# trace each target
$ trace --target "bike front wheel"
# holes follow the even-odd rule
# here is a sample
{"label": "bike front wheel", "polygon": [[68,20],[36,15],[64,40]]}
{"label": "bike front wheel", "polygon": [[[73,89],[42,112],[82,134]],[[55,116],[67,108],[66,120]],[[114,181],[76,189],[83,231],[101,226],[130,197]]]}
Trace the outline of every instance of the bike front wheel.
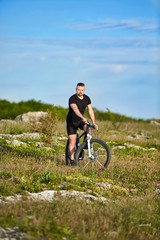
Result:
{"label": "bike front wheel", "polygon": [[111,157],[111,155],[110,150],[108,146],[104,141],[97,139],[91,139],[90,144],[91,153],[91,157],[89,157],[88,149],[86,149],[86,142],[83,143],[78,149],[76,153],[75,159],[76,163],[82,170],[87,171],[91,170],[98,171],[103,170],[108,167]]}

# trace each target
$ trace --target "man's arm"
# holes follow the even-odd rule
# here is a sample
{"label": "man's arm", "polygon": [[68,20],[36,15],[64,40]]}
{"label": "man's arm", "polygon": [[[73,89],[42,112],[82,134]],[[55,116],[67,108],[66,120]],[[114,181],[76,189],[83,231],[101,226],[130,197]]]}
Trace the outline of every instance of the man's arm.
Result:
{"label": "man's arm", "polygon": [[93,125],[95,125],[97,130],[98,130],[98,126],[95,122],[95,117],[93,109],[91,104],[90,104],[86,107],[88,107],[89,114],[92,121]]}
{"label": "man's arm", "polygon": [[84,123],[87,123],[87,119],[85,118],[84,117],[80,112],[76,104],[72,103],[73,104],[70,104],[71,109],[72,108],[76,115],[82,119]]}

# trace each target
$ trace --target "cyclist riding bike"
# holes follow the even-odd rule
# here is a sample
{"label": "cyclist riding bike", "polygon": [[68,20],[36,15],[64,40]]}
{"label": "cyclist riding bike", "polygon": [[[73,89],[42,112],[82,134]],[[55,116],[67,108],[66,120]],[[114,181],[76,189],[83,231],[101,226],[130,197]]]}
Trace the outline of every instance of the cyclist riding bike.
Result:
{"label": "cyclist riding bike", "polygon": [[[86,95],[84,94],[85,90],[85,84],[83,83],[78,83],[76,89],[76,94],[72,95],[69,99],[69,110],[66,121],[67,125],[67,131],[69,138],[69,146],[70,160],[71,166],[74,166],[75,164],[74,155],[75,157],[75,148],[77,133],[78,128],[85,131],[86,129],[87,120],[83,115],[87,106],[89,113],[89,114],[93,124],[96,128],[98,131],[98,126],[95,122],[95,117],[94,112],[92,107],[90,98]],[[90,131],[91,134],[91,128],[89,131]]]}

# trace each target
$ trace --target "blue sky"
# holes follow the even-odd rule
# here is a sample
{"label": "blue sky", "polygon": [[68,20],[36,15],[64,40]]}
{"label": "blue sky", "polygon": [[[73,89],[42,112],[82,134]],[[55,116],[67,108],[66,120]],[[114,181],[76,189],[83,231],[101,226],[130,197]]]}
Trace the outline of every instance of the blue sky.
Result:
{"label": "blue sky", "polygon": [[91,97],[93,107],[105,111],[107,107],[112,111],[132,117],[148,119],[149,118],[160,118],[160,56],[159,52],[160,48],[160,0],[111,0],[24,0],[0,0],[0,99],[5,99],[14,102],[25,101],[30,99],[41,100],[42,102],[68,107],[68,98],[75,93],[75,89],[77,82],[84,82],[86,85],[86,94]]}

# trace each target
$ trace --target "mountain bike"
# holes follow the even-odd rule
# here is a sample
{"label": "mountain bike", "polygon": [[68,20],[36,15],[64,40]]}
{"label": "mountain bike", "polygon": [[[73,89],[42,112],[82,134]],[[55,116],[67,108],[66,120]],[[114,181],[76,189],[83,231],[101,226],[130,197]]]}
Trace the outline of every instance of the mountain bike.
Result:
{"label": "mountain bike", "polygon": [[[79,166],[81,169],[86,171],[95,169],[96,170],[103,170],[108,167],[111,157],[110,149],[109,148],[107,144],[103,141],[99,139],[94,139],[90,133],[89,135],[89,128],[95,129],[96,127],[88,122],[87,121],[86,130],[79,136],[78,132],[77,134],[75,150],[75,165]],[[66,145],[65,154],[66,165],[70,165],[70,160],[69,155],[70,157],[69,148],[69,138]],[[84,139],[82,144],[80,144],[80,138],[84,135]]]}

